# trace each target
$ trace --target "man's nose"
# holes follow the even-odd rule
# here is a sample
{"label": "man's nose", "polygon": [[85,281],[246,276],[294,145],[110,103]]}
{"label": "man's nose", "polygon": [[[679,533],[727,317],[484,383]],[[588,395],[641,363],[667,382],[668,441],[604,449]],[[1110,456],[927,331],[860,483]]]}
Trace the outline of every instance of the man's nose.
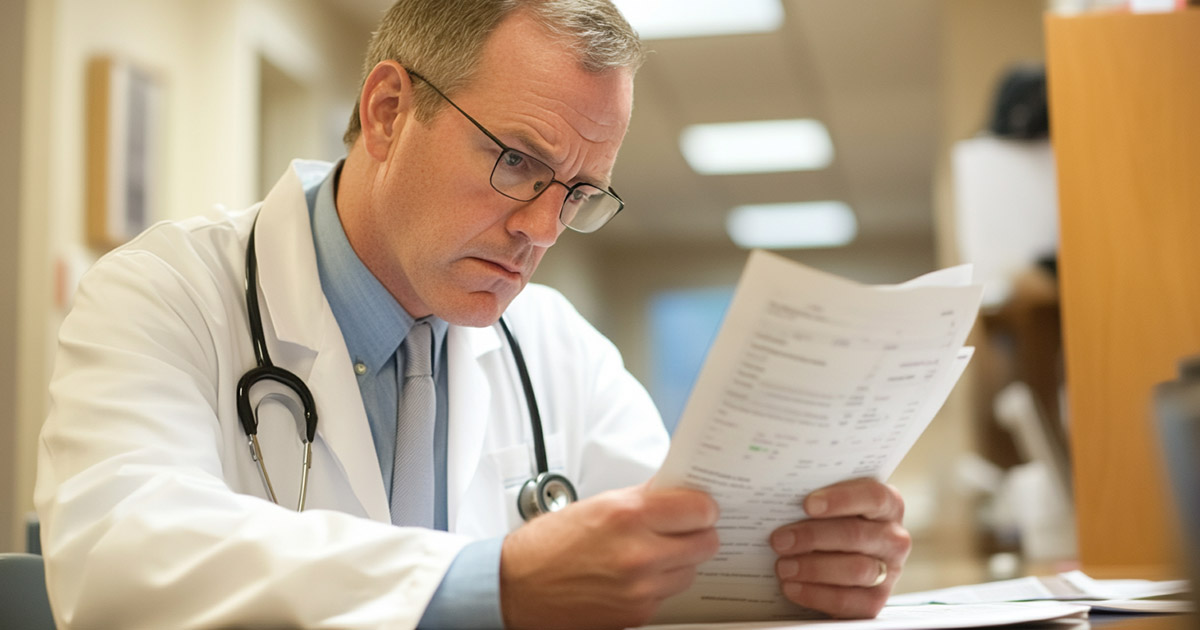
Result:
{"label": "man's nose", "polygon": [[[535,199],[525,203],[509,218],[508,228],[511,233],[524,235],[534,246],[548,247],[554,244],[563,229],[559,219],[562,207],[569,190],[562,182],[553,181],[551,186]],[[557,184],[563,189],[561,193],[552,185]]]}

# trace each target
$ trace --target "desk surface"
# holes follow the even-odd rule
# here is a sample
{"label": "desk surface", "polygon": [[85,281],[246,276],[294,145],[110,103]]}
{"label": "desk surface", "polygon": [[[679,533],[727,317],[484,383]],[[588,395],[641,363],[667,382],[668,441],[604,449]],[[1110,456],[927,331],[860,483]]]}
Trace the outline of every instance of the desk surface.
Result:
{"label": "desk surface", "polygon": [[1071,627],[1071,630],[1090,628],[1098,630],[1194,630],[1200,626],[1200,617],[1195,614],[1179,615],[1133,615],[1092,613],[1086,623]]}

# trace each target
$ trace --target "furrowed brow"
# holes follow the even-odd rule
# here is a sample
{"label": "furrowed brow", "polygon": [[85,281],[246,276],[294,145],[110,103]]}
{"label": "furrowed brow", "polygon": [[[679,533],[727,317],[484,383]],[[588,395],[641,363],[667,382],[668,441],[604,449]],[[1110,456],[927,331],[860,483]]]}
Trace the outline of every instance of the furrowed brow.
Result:
{"label": "furrowed brow", "polygon": [[[554,164],[556,160],[552,157],[542,144],[536,141],[526,133],[517,131],[511,134],[521,145],[518,149],[529,154],[548,165]],[[580,173],[572,181],[586,183],[606,191],[611,184],[608,177],[594,177]],[[557,170],[554,177],[558,177]]]}

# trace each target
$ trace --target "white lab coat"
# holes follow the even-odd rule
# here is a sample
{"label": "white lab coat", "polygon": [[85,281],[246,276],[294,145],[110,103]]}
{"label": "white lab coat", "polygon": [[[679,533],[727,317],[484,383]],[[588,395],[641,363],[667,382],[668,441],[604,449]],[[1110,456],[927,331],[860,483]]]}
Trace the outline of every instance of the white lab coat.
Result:
{"label": "white lab coat", "polygon": [[[351,359],[319,282],[303,188],[322,178],[331,165],[297,161],[261,204],[239,213],[158,225],[105,257],[86,274],[63,327],[51,389],[52,407],[41,436],[36,493],[50,598],[60,627],[181,629],[202,627],[413,628],[452,559],[468,540],[501,535],[520,525],[515,500],[518,487],[534,473],[531,430],[514,362],[497,328],[450,327],[447,340],[449,378],[448,533],[394,527]],[[582,319],[556,291],[532,284],[511,304],[506,318],[520,342],[540,404],[551,468],[567,474],[583,497],[647,480],[665,456],[668,439],[648,394],[624,368],[616,348]],[[236,382],[255,363],[243,294],[246,242],[256,215],[260,297],[271,358],[307,381],[320,417],[305,513],[294,513],[301,462],[299,431],[286,406],[270,398],[261,405],[259,436],[280,506],[269,503],[236,413]]]}

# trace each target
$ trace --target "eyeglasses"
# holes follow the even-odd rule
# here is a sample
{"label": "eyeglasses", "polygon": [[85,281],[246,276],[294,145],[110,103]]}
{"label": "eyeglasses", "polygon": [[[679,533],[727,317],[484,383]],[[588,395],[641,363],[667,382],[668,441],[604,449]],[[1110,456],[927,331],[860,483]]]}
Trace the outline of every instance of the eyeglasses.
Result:
{"label": "eyeglasses", "polygon": [[623,209],[624,203],[613,189],[604,190],[594,185],[581,182],[570,186],[555,178],[555,171],[544,162],[506,145],[482,125],[460,108],[439,89],[422,76],[410,70],[409,75],[423,81],[435,92],[502,149],[493,168],[490,178],[490,185],[500,194],[518,201],[531,201],[537,198],[556,182],[568,190],[559,217],[563,225],[578,232],[589,233],[598,230]]}

